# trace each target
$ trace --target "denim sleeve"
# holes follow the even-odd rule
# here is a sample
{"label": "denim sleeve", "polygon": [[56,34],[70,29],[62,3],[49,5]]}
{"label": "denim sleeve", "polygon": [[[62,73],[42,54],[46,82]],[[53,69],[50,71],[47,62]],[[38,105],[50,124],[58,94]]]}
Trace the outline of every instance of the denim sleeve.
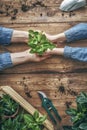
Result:
{"label": "denim sleeve", "polygon": [[85,62],[87,62],[87,47],[72,47],[66,46],[64,49],[64,56],[68,58],[69,58],[80,61]]}
{"label": "denim sleeve", "polygon": [[13,31],[13,29],[8,28],[0,27],[0,45],[9,45],[11,43],[11,39]]}
{"label": "denim sleeve", "polygon": [[68,30],[64,32],[67,40],[67,42],[73,42],[74,41],[87,39],[87,23],[82,23],[78,24]]}
{"label": "denim sleeve", "polygon": [[8,52],[4,53],[1,53],[0,56],[0,71],[4,70],[5,69],[13,66],[11,59],[10,53]]}

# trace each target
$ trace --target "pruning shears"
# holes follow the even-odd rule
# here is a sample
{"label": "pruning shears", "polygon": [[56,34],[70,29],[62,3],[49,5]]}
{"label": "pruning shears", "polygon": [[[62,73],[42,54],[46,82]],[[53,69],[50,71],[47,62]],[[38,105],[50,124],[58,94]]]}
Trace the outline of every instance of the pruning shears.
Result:
{"label": "pruning shears", "polygon": [[[49,98],[47,98],[46,94],[44,92],[38,91],[38,93],[42,101],[42,106],[47,112],[50,118],[53,122],[55,124],[57,124],[57,122],[55,118],[55,117],[59,120],[57,121],[61,121],[61,118],[57,110],[54,106],[52,102]],[[52,113],[54,113],[54,117],[53,114]]]}

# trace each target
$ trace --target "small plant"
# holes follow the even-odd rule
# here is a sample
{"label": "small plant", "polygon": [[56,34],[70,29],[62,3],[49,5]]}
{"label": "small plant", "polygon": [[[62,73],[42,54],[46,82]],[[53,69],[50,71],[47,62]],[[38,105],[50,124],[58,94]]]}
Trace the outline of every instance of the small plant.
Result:
{"label": "small plant", "polygon": [[1,126],[1,129],[0,130],[27,130],[26,127],[26,126],[23,122],[23,114],[19,114],[21,115],[16,116],[14,119],[10,118],[6,120],[4,120]]}
{"label": "small plant", "polygon": [[33,116],[28,114],[24,114],[24,121],[27,126],[28,129],[31,130],[42,130],[43,128],[43,124],[46,119],[46,115],[42,116],[44,117],[39,117],[39,112],[37,111],[35,111],[33,115]]}
{"label": "small plant", "polygon": [[76,110],[75,108],[70,108],[67,110],[66,111],[67,114],[71,116],[71,120],[73,124],[72,129],[73,130],[87,130],[87,94],[83,92],[78,96],[77,97],[76,101],[77,105],[77,106]]}
{"label": "small plant", "polygon": [[0,100],[0,115],[4,116],[2,115],[6,116],[10,116],[14,115],[17,111],[19,107],[19,104],[12,99],[9,95],[6,94],[2,96]]}
{"label": "small plant", "polygon": [[29,30],[29,40],[28,44],[31,48],[31,52],[30,50],[31,53],[36,53],[40,55],[42,55],[47,49],[51,49],[51,51],[54,47],[55,49],[55,45],[48,40],[45,35],[45,34],[42,33],[44,32],[39,32],[31,30]]}

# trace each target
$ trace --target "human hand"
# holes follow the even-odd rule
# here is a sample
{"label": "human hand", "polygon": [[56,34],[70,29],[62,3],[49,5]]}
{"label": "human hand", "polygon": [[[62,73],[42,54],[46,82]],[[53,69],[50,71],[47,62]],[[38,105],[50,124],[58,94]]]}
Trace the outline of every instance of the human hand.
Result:
{"label": "human hand", "polygon": [[66,39],[66,37],[64,33],[60,33],[58,34],[52,35],[45,33],[45,34],[49,41],[50,40],[52,42],[57,44],[58,42],[58,44],[63,43]]}
{"label": "human hand", "polygon": [[30,49],[27,50],[23,52],[11,53],[11,60],[13,65],[24,64],[22,63],[31,62],[39,62],[44,60],[48,58],[50,56],[48,55],[40,56],[34,53],[32,53],[34,54],[30,53]]}
{"label": "human hand", "polygon": [[57,55],[63,55],[64,53],[64,48],[55,48],[51,50],[49,48],[44,54],[44,56]]}
{"label": "human hand", "polygon": [[58,41],[57,40],[57,39],[56,35],[52,35],[40,30],[36,30],[37,32],[45,34],[45,35],[49,41],[54,42]]}
{"label": "human hand", "polygon": [[54,34],[56,35],[49,34],[44,31],[38,30],[34,30],[40,33],[46,34],[45,35],[49,41],[50,41],[57,44],[58,43],[64,42],[66,39],[65,34],[64,33]]}
{"label": "human hand", "polygon": [[12,43],[27,43],[28,41],[28,32],[26,31],[13,30],[13,32],[11,40]]}
{"label": "human hand", "polygon": [[41,56],[37,54],[33,53],[30,53],[30,49],[28,50],[26,50],[25,53],[26,53],[26,57],[27,57],[29,62],[39,62],[44,60],[50,57],[50,55],[49,54],[45,55],[41,55]]}

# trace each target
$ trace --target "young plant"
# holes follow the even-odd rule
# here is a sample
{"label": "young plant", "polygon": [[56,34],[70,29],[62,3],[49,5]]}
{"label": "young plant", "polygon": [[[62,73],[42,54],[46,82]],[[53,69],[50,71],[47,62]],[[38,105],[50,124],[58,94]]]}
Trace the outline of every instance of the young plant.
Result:
{"label": "young plant", "polygon": [[33,116],[29,114],[25,114],[24,117],[24,121],[27,126],[28,129],[33,130],[42,130],[43,128],[43,124],[46,119],[46,115],[42,116],[44,117],[39,117],[39,112],[37,111],[35,111],[33,115]]}
{"label": "young plant", "polygon": [[71,120],[73,124],[72,129],[73,130],[87,130],[87,94],[83,92],[78,96],[77,97],[76,101],[77,105],[77,106],[76,110],[75,108],[70,108],[67,110],[66,111],[67,114],[71,116]]}
{"label": "young plant", "polygon": [[26,127],[26,126],[23,121],[23,114],[21,114],[19,115],[12,119],[13,118],[11,118],[4,120],[1,126],[1,129],[0,130],[27,130]]}
{"label": "young plant", "polygon": [[0,98],[0,113],[3,117],[3,115],[6,116],[11,116],[16,113],[19,107],[19,104],[12,99],[9,95],[6,94],[4,95]]}
{"label": "young plant", "polygon": [[42,55],[47,49],[51,49],[51,51],[54,47],[55,49],[55,45],[48,40],[45,35],[45,34],[42,33],[44,32],[39,32],[31,30],[29,30],[29,39],[28,44],[31,48],[31,52],[30,50],[31,53],[36,53],[40,55]]}

